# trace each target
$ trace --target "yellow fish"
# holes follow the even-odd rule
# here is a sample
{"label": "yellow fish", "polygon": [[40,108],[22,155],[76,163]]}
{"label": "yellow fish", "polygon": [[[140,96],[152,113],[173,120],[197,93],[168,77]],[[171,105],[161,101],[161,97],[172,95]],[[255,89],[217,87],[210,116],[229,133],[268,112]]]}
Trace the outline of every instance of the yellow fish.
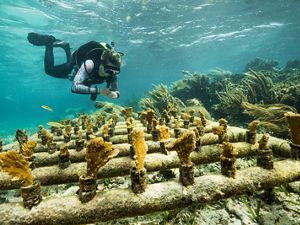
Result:
{"label": "yellow fish", "polygon": [[66,127],[62,124],[57,122],[48,122],[47,125],[59,128],[61,128]]}
{"label": "yellow fish", "polygon": [[267,109],[272,110],[279,110],[283,108],[279,106],[270,106],[272,107],[268,107]]}
{"label": "yellow fish", "polygon": [[43,105],[40,107],[50,112],[51,112],[55,111],[50,107],[46,105]]}

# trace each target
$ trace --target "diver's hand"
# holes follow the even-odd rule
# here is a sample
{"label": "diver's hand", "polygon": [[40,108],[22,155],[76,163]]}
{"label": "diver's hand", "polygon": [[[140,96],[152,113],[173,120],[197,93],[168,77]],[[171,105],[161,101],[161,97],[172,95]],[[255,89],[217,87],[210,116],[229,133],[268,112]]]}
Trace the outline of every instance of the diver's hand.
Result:
{"label": "diver's hand", "polygon": [[100,89],[100,93],[104,96],[106,96],[110,98],[114,99],[118,98],[119,95],[117,91],[112,91],[107,88],[103,88],[105,89]]}
{"label": "diver's hand", "polygon": [[92,93],[90,97],[91,100],[94,101],[95,101],[97,97],[97,93]]}

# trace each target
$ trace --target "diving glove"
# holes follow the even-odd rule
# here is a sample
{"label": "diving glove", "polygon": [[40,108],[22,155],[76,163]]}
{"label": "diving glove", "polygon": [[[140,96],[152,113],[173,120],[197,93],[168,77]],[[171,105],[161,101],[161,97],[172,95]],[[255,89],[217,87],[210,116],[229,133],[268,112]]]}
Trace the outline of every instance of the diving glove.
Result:
{"label": "diving glove", "polygon": [[117,91],[111,91],[110,89],[106,88],[102,89],[99,89],[99,90],[101,94],[101,95],[106,96],[110,98],[115,99],[119,97],[119,92]]}
{"label": "diving glove", "polygon": [[95,101],[97,97],[97,93],[92,93],[90,97],[91,100],[94,101]]}

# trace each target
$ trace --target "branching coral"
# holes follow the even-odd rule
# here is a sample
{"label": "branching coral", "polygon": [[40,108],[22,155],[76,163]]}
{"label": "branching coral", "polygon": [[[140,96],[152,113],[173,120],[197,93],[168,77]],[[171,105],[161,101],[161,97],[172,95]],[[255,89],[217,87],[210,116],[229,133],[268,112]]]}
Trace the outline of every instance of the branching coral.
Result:
{"label": "branching coral", "polygon": [[179,99],[170,94],[170,93],[167,86],[162,84],[155,86],[154,90],[150,91],[148,95],[150,96],[147,98],[142,99],[139,104],[140,104],[140,107],[144,110],[148,110],[146,109],[150,108],[154,111],[157,116],[160,116],[164,109],[165,109],[171,104],[175,110],[176,108],[179,112],[181,108],[185,106],[183,102]]}
{"label": "branching coral", "polygon": [[33,155],[35,148],[37,144],[35,141],[31,140],[28,141],[22,145],[21,152],[21,154],[27,157],[31,157]]}
{"label": "branching coral", "polygon": [[0,169],[5,172],[12,176],[13,176],[17,179],[21,180],[25,187],[26,186],[31,185],[33,182],[33,176],[32,176],[29,162],[21,156],[18,152],[14,150],[11,150],[4,153],[0,153]]}
{"label": "branching coral", "polygon": [[253,104],[246,102],[245,101],[242,105],[245,110],[246,113],[254,117],[260,121],[260,126],[268,129],[278,135],[284,136],[288,136],[288,131],[287,127],[285,123],[285,119],[284,115],[285,113],[290,111],[295,113],[296,109],[292,107],[282,104],[265,105],[261,104]]}
{"label": "branching coral", "polygon": [[87,176],[94,177],[96,177],[98,169],[103,166],[111,159],[117,155],[119,151],[116,149],[114,149],[111,142],[104,142],[103,138],[99,137],[93,139],[87,144],[86,149],[87,172]]}
{"label": "branching coral", "polygon": [[142,171],[144,168],[144,161],[146,154],[148,150],[148,147],[145,141],[144,137],[144,133],[143,128],[134,128],[132,132],[132,138],[133,144],[136,154],[136,167],[137,171]]}
{"label": "branching coral", "polygon": [[187,131],[186,131],[175,141],[167,145],[166,148],[169,150],[175,150],[177,153],[181,164],[184,165],[190,165],[192,164],[190,156],[190,154],[196,147],[196,137],[194,132],[189,130]]}

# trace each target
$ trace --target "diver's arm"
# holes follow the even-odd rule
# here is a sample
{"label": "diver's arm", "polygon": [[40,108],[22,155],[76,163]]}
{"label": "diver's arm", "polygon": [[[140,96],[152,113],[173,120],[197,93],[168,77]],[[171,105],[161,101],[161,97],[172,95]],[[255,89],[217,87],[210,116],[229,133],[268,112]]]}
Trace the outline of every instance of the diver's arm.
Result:
{"label": "diver's arm", "polygon": [[120,94],[118,90],[118,77],[119,76],[115,75],[108,81],[107,82],[107,88],[109,88],[109,97],[114,98],[112,99],[119,98]]}
{"label": "diver's arm", "polygon": [[84,85],[84,81],[88,78],[88,73],[91,73],[94,67],[94,64],[92,60],[88,60],[86,61],[85,62],[85,66],[84,63],[83,63],[75,76],[72,85],[71,90],[73,93],[84,94],[96,94],[98,93],[98,89],[95,87],[91,87]]}

